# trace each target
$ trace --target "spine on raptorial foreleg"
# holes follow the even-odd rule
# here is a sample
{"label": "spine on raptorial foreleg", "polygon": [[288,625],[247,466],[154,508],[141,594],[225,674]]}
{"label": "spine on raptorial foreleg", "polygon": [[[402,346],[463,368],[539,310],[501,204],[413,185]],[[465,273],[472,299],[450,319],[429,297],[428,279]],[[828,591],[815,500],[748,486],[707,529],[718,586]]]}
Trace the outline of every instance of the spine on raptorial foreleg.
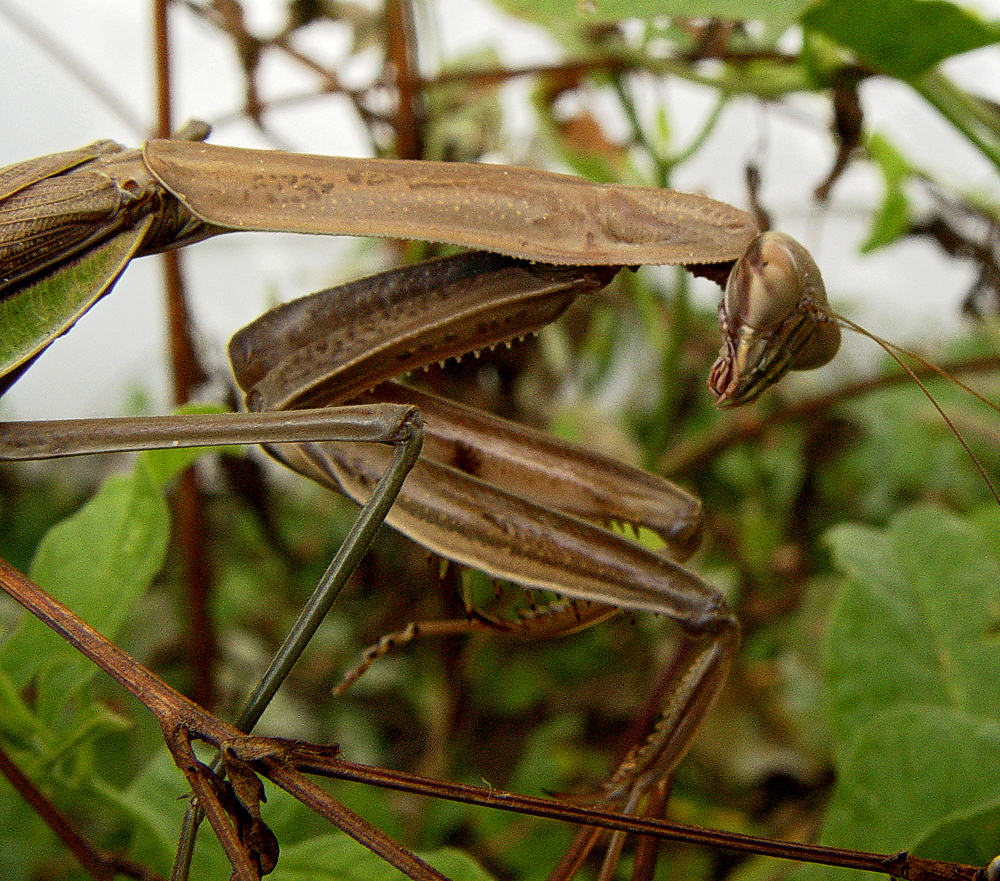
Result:
{"label": "spine on raptorial foreleg", "polygon": [[[558,316],[575,297],[596,289],[611,274],[597,269],[534,265],[489,253],[469,253],[407,267],[296,300],[275,309],[235,335],[229,346],[234,371],[252,409],[325,406],[353,399],[395,373],[494,344],[531,331]],[[416,404],[428,418],[425,451],[439,461],[456,467],[481,480],[503,486],[530,486],[535,502],[598,520],[637,523],[654,530],[666,542],[674,559],[687,559],[700,541],[701,513],[699,501],[663,479],[579,449],[554,438],[431,396],[388,384],[362,400],[392,400]]]}
{"label": "spine on raptorial foreleg", "polygon": [[240,385],[251,396],[248,405],[259,410],[336,404],[405,371],[529,334],[559,316],[577,296],[600,289],[617,271],[601,267],[558,267],[537,265],[487,252],[471,252],[394,270],[305,297],[276,308],[234,335],[230,343],[230,359]]}
{"label": "spine on raptorial foreleg", "polygon": [[[614,786],[636,796],[655,775],[666,773],[684,752],[722,684],[738,638],[738,627],[717,590],[670,559],[592,522],[619,518],[648,525],[646,512],[662,509],[648,518],[666,533],[677,527],[666,522],[673,511],[682,524],[697,515],[697,505],[684,509],[684,494],[658,478],[551,441],[492,417],[469,413],[457,405],[395,385],[379,386],[371,396],[417,404],[425,418],[427,437],[423,458],[413,467],[386,521],[439,555],[529,588],[550,590],[594,606],[596,618],[606,614],[596,606],[669,615],[683,627],[688,647],[676,681],[678,695],[667,705],[663,722],[616,776]],[[533,309],[533,295],[553,287],[552,295],[575,294],[579,279],[550,267],[518,267],[493,257],[462,278],[454,295],[468,297],[467,307],[455,309],[452,294],[428,296],[427,280],[437,277],[446,289],[465,258],[448,258],[422,270],[397,270],[363,287],[345,286],[285,306],[240,333],[232,344],[236,374],[255,406],[292,406],[341,400],[363,375],[367,385],[379,383],[397,362],[433,361],[471,334],[453,334],[464,326],[483,332],[479,316],[490,315],[494,332],[509,325],[497,315]],[[294,469],[363,503],[387,463],[387,451],[337,443],[318,443],[271,451]],[[363,329],[377,303],[382,310],[375,319],[390,342],[383,348]],[[418,304],[398,336],[391,331],[406,303]],[[305,343],[316,345],[310,368],[296,357]],[[509,301],[511,269],[524,287]],[[673,546],[678,558],[691,552],[685,540]],[[340,326],[316,320],[326,313],[340,318]],[[454,311],[462,314],[460,325],[449,325]],[[277,343],[278,330],[295,344]],[[288,357],[296,364],[291,372],[281,364]]]}

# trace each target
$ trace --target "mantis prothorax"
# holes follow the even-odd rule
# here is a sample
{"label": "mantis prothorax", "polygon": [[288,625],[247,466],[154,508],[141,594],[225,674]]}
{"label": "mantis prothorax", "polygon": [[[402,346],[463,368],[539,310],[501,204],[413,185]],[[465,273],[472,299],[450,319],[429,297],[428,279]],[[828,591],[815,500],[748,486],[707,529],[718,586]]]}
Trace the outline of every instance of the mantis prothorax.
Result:
{"label": "mantis prothorax", "polygon": [[[602,288],[621,267],[647,263],[733,266],[721,311],[725,342],[709,383],[721,405],[749,402],[788,370],[818,366],[836,354],[840,331],[828,318],[820,271],[804,249],[785,235],[758,232],[748,214],[708,198],[654,189],[593,184],[568,176],[501,166],[343,159],[230,148],[179,140],[149,142],[139,152],[105,142],[0,170],[0,375],[6,389],[36,356],[111,287],[131,258],[241,229],[417,238],[481,249],[364,279],[278,307],[238,333],[229,344],[233,370],[251,412],[293,411],[356,405],[337,423],[349,428],[379,401],[399,405],[391,414],[421,411],[425,427],[425,445],[386,520],[443,557],[531,588],[549,589],[579,602],[556,628],[568,631],[622,610],[661,613],[677,621],[687,641],[675,687],[652,736],[626,759],[607,785],[607,799],[629,812],[680,760],[721,687],[739,638],[739,625],[714,587],[681,565],[698,543],[700,502],[661,478],[477,411],[387,381],[401,372],[527,334],[557,317],[578,295]],[[298,436],[277,431],[257,436],[280,461],[364,504],[389,466],[389,450],[369,442],[331,441],[311,427]],[[83,422],[3,426],[0,446],[10,458],[89,452],[105,441],[80,445],[73,438],[107,426]],[[647,526],[664,540],[664,552],[654,552],[597,524],[611,521]],[[72,283],[75,272],[99,280],[86,288]],[[196,426],[180,443],[205,443]]]}

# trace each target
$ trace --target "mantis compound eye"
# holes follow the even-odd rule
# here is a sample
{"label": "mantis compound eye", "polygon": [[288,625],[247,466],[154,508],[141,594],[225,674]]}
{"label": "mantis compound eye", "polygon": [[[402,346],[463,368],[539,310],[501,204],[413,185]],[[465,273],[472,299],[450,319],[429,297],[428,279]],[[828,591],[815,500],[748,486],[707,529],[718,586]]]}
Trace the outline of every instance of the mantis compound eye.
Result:
{"label": "mantis compound eye", "polygon": [[840,328],[832,319],[819,269],[805,248],[787,235],[768,231],[754,240],[732,270],[719,311],[719,320],[723,341],[719,356],[712,369],[709,384],[719,406],[730,407],[749,403],[791,370],[811,369],[825,364],[835,356],[840,344]]}

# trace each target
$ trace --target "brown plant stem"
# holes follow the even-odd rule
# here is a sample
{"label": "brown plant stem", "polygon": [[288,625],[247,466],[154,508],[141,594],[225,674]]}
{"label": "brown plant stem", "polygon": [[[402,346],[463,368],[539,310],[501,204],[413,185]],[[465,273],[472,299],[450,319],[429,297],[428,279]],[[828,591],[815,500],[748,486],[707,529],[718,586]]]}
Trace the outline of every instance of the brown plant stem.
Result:
{"label": "brown plant stem", "polygon": [[397,95],[395,117],[395,150],[398,159],[422,159],[424,147],[422,134],[423,112],[423,86],[419,71],[413,7],[409,0],[390,0],[386,6],[386,53],[387,57],[386,74],[395,86]]}
{"label": "brown plant stem", "polygon": [[181,695],[10,565],[0,559],[0,588],[133,694],[155,715],[175,762],[187,778],[200,807],[205,810],[215,832],[232,863],[238,881],[259,881],[260,876],[245,843],[239,839],[225,807],[220,803],[218,778],[195,757],[190,742],[198,739],[222,749],[227,758],[253,764],[254,768],[327,818],[337,826],[417,881],[446,881],[443,876],[367,822],[353,814],[291,767],[288,760],[298,749],[311,756],[331,750],[327,747],[295,744],[290,748],[287,742],[243,734]]}
{"label": "brown plant stem", "polygon": [[[697,472],[732,446],[759,438],[778,425],[815,418],[838,404],[879,390],[910,382],[911,378],[903,372],[859,381],[826,394],[812,397],[771,412],[759,407],[729,412],[710,430],[703,432],[694,440],[676,445],[663,456],[657,466],[658,473],[679,477]],[[992,355],[973,358],[942,365],[944,371],[953,375],[971,373],[991,372],[1000,369],[1000,356]],[[919,377],[937,377],[939,373],[928,368],[918,367],[913,372]]]}
{"label": "brown plant stem", "polygon": [[242,734],[182,696],[7,563],[0,559],[0,588],[131,692],[157,717],[174,759],[187,778],[228,853],[236,855],[237,878],[255,879],[256,875],[221,803],[208,769],[195,758],[190,745],[195,738],[218,746],[230,760],[245,763],[333,821],[336,825],[404,871],[415,866],[412,878],[442,880],[442,876],[299,775],[314,774],[596,827],[647,835],[699,845],[887,874],[910,881],[986,881],[985,869],[918,858],[903,852],[889,855],[860,852],[794,842],[784,842],[606,811],[548,799],[521,796],[493,789],[433,780],[342,761],[332,747]]}
{"label": "brown plant stem", "polygon": [[878,854],[797,842],[779,841],[649,818],[630,816],[556,800],[518,795],[500,790],[420,778],[413,775],[351,763],[339,758],[294,762],[301,772],[381,786],[387,788],[540,817],[656,837],[662,839],[739,852],[886,874],[909,881],[987,881],[985,869],[919,858],[904,852],[893,854]]}
{"label": "brown plant stem", "polygon": [[[216,695],[214,665],[217,652],[217,639],[209,612],[212,577],[206,542],[205,499],[193,465],[179,476],[173,502],[176,539],[182,561],[186,590],[191,678],[189,693],[198,704],[209,709],[214,706]],[[188,403],[196,387],[204,381],[205,374],[198,362],[190,332],[191,318],[186,299],[179,253],[175,250],[164,253],[163,262],[170,358],[175,404]],[[154,0],[154,46],[156,67],[157,137],[168,138],[173,130],[171,115],[170,48],[167,16],[169,0]]]}

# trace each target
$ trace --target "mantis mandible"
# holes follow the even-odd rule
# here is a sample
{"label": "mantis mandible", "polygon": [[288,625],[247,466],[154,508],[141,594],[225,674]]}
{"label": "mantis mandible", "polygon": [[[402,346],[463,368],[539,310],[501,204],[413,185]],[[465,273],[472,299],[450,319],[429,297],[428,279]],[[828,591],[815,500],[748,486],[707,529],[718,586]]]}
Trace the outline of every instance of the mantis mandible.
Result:
{"label": "mantis mandible", "polygon": [[[416,238],[480,249],[383,274],[278,307],[235,335],[229,357],[257,431],[272,414],[287,411],[286,427],[328,410],[346,435],[330,441],[313,426],[298,435],[282,428],[252,437],[288,466],[367,505],[381,476],[393,471],[386,448],[369,442],[392,434],[391,416],[420,410],[426,443],[387,516],[388,523],[443,557],[530,588],[550,589],[575,601],[566,610],[523,622],[525,634],[573,631],[622,610],[665,614],[678,623],[686,639],[674,690],[652,735],[625,759],[606,786],[606,800],[630,813],[683,756],[723,683],[739,638],[739,625],[716,589],[682,564],[698,544],[699,501],[662,479],[478,411],[388,381],[401,372],[522,336],[556,318],[579,295],[599,289],[622,267],[650,263],[731,268],[720,315],[725,342],[709,384],[722,406],[746,404],[790,369],[806,369],[829,361],[838,349],[840,330],[827,316],[825,293],[817,265],[799,244],[778,233],[759,234],[747,213],[704,197],[646,188],[592,184],[569,176],[502,166],[332,158],[222,147],[186,140],[154,140],[133,151],[107,141],[0,170],[0,379],[5,390],[47,346],[110,289],[130,259],[237,229]],[[3,453],[12,459],[72,454],[98,449],[106,425],[84,422],[3,426]],[[654,530],[666,545],[656,553],[596,523],[627,522]],[[175,442],[198,444],[226,434],[223,424],[209,437],[196,429]],[[375,412],[385,419],[375,431],[352,431]],[[156,444],[157,424],[127,447]],[[74,274],[86,272],[97,283],[74,285]]]}

